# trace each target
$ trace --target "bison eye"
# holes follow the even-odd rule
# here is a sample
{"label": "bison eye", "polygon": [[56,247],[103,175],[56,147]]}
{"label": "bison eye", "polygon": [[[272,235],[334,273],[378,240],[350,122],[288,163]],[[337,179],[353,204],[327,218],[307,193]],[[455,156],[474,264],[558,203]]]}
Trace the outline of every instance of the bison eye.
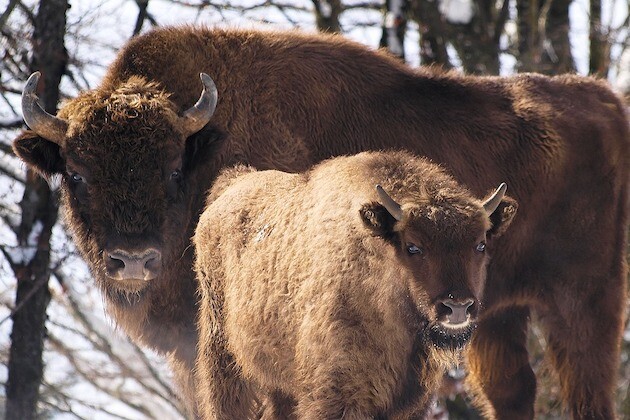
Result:
{"label": "bison eye", "polygon": [[412,243],[406,243],[407,251],[410,254],[420,254],[423,252],[421,248]]}
{"label": "bison eye", "polygon": [[177,169],[172,172],[171,171],[170,178],[172,180],[178,180],[180,179],[182,175],[181,170]]}
{"label": "bison eye", "polygon": [[79,174],[75,172],[70,174],[70,178],[73,183],[80,183],[84,182],[84,178]]}
{"label": "bison eye", "polygon": [[476,250],[477,252],[481,253],[485,252],[486,247],[486,243],[482,241],[478,245],[477,243]]}

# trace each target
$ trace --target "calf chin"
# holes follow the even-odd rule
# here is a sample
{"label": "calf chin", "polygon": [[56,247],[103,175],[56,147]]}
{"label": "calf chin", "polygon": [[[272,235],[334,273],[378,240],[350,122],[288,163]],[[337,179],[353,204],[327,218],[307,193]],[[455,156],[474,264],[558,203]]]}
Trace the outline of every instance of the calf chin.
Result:
{"label": "calf chin", "polygon": [[441,322],[435,322],[428,326],[428,327],[425,331],[425,338],[427,342],[436,347],[441,349],[456,350],[462,349],[470,340],[474,331],[477,326],[476,322],[471,322],[463,323],[461,327],[457,328],[447,327]]}

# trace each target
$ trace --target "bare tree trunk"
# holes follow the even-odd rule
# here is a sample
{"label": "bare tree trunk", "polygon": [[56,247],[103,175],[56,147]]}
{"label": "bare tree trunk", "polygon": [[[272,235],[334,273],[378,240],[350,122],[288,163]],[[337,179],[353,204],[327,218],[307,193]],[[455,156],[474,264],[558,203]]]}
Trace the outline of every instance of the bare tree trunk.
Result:
{"label": "bare tree trunk", "polygon": [[[35,418],[40,385],[43,375],[42,355],[46,330],[46,310],[50,300],[48,281],[50,274],[50,241],[53,227],[57,220],[58,202],[56,195],[50,189],[47,183],[37,175],[29,171],[26,178],[24,195],[20,204],[22,211],[22,218],[17,234],[18,241],[24,255],[22,259],[10,261],[17,280],[16,309],[13,315],[13,329],[11,335],[12,340],[9,358],[9,371],[6,389],[6,418],[26,420]],[[67,60],[67,53],[64,46],[64,38],[66,26],[66,11],[68,7],[68,0],[41,0],[34,24],[32,69],[43,71],[43,90],[39,93],[47,110],[54,113],[59,97],[59,82],[66,68]]]}
{"label": "bare tree trunk", "polygon": [[386,0],[386,8],[382,28],[382,36],[380,42],[380,48],[386,48],[393,55],[405,61],[404,43],[407,24],[407,0]]}
{"label": "bare tree trunk", "polygon": [[420,43],[420,60],[423,65],[438,65],[445,69],[450,69],[453,67],[450,61],[447,49],[449,34],[448,25],[444,20],[434,2],[430,2],[421,0],[412,0],[410,10],[411,18],[418,23],[419,27]]}
{"label": "bare tree trunk", "polygon": [[465,72],[471,74],[499,74],[500,69],[499,56],[500,49],[499,44],[500,37],[505,21],[500,15],[502,9],[498,9],[495,0],[475,0],[476,10],[469,23],[453,25],[453,33],[452,42],[457,51],[462,63]]}
{"label": "bare tree trunk", "polygon": [[538,67],[539,56],[538,49],[538,33],[537,28],[539,0],[517,0],[516,4],[517,12],[518,55],[519,58],[517,66],[519,71],[524,72],[535,71]]}
{"label": "bare tree trunk", "polygon": [[589,73],[601,77],[606,77],[608,73],[610,56],[610,48],[602,23],[602,4],[601,0],[590,0],[590,19],[589,23],[590,31],[589,30],[590,44]]}
{"label": "bare tree trunk", "polygon": [[[542,47],[544,53],[542,56],[542,66],[541,71],[546,74],[553,74],[570,73],[575,72],[575,65],[572,54],[569,36],[570,25],[569,14],[569,7],[572,0],[546,0],[546,2],[551,2],[546,20],[544,20],[544,28],[545,38]],[[538,23],[542,23],[544,16],[542,16]]]}
{"label": "bare tree trunk", "polygon": [[147,11],[149,0],[135,0],[138,7],[139,11],[135,26],[133,32],[133,36],[138,35],[142,29],[144,22],[147,17],[148,13]]}
{"label": "bare tree trunk", "polygon": [[342,5],[340,0],[312,0],[314,5],[316,18],[317,29],[322,32],[328,32],[339,33],[341,29],[339,21],[339,16],[343,10]]}
{"label": "bare tree trunk", "polygon": [[571,50],[569,38],[569,7],[572,0],[517,0],[518,43],[519,59],[518,71],[533,71],[548,74],[557,74],[576,71]]}

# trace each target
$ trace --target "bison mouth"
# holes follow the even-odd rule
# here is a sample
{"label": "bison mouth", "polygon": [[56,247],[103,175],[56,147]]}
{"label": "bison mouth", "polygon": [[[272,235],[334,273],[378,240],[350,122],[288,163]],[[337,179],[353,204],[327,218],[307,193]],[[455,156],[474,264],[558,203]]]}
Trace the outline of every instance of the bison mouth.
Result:
{"label": "bison mouth", "polygon": [[[141,302],[146,295],[148,290],[148,286],[147,282],[136,280],[127,280],[123,282],[130,283],[121,288],[120,281],[116,282],[116,285],[112,285],[110,280],[104,291],[109,301],[117,306],[127,307],[136,305]],[[133,285],[136,287],[129,287]]]}
{"label": "bison mouth", "polygon": [[442,322],[437,322],[432,324],[425,330],[426,338],[435,346],[442,349],[457,350],[463,348],[471,338],[473,333],[476,328],[476,323],[471,322],[463,323],[461,327],[446,327]]}

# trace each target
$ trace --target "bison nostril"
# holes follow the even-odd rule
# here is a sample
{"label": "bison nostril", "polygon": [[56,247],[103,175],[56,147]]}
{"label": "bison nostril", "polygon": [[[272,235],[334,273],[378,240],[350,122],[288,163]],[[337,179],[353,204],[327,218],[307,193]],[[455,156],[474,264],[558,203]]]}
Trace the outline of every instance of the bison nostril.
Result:
{"label": "bison nostril", "polygon": [[158,250],[153,250],[146,254],[145,253],[144,260],[144,265],[145,279],[151,279],[156,277],[159,273],[161,266],[161,254]]}
{"label": "bison nostril", "polygon": [[110,253],[106,252],[104,256],[107,273],[109,277],[118,280],[132,279],[145,280],[151,280],[158,276],[161,268],[161,255],[160,251],[153,249],[149,249],[142,252],[129,252],[119,249]]}
{"label": "bison nostril", "polygon": [[446,299],[446,300],[441,301],[438,307],[438,318],[445,318],[448,324],[452,324],[454,325],[466,322],[471,314],[470,311],[473,307],[474,303],[473,299],[461,300]]}
{"label": "bison nostril", "polygon": [[125,265],[124,260],[116,256],[117,255],[107,254],[105,257],[105,262],[107,273],[110,277],[116,277],[120,271],[124,269]]}

